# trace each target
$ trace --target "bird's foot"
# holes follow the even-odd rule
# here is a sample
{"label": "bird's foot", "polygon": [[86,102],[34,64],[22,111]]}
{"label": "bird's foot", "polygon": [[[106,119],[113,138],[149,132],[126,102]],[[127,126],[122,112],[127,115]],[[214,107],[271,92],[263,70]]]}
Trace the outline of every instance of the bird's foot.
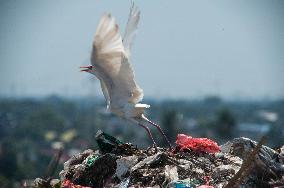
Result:
{"label": "bird's foot", "polygon": [[171,152],[173,152],[175,149],[170,143],[169,146],[168,150]]}
{"label": "bird's foot", "polygon": [[174,153],[176,150],[176,148],[171,146],[167,149],[167,150],[172,153]]}
{"label": "bird's foot", "polygon": [[154,154],[158,152],[158,148],[156,144],[151,145],[153,146],[147,148],[147,153],[150,154]]}
{"label": "bird's foot", "polygon": [[159,152],[158,151],[158,148],[156,144],[152,144],[154,145],[151,147],[155,149],[155,153]]}

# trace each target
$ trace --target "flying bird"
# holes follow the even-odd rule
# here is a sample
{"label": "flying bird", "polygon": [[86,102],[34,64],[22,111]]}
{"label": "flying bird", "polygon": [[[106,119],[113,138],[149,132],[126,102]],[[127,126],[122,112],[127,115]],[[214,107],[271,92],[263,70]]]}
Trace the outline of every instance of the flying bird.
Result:
{"label": "flying bird", "polygon": [[91,56],[91,65],[87,66],[81,66],[81,71],[87,72],[93,74],[100,80],[101,88],[107,104],[107,108],[113,113],[118,116],[142,127],[146,130],[153,143],[155,148],[157,149],[157,145],[150,130],[147,125],[151,125],[157,128],[171,149],[172,147],[168,139],[159,125],[149,120],[144,114],[145,109],[150,107],[150,105],[138,103],[143,99],[143,91],[135,81],[133,68],[130,63],[130,59],[131,55],[130,52],[133,40],[134,40],[137,27],[140,17],[140,10],[132,3],[126,28],[123,38],[120,33],[119,27],[116,22],[114,17],[110,14],[105,13],[101,18],[97,27],[93,43],[93,46]]}

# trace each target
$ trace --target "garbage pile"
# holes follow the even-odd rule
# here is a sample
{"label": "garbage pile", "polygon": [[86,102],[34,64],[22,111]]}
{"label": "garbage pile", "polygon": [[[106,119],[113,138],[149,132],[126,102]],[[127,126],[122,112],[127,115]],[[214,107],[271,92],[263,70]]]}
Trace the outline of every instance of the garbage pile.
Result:
{"label": "garbage pile", "polygon": [[104,187],[120,188],[135,187],[192,188],[235,187],[271,187],[284,186],[284,148],[277,151],[246,138],[237,138],[219,147],[214,141],[206,138],[193,138],[183,134],[177,136],[176,147],[172,152],[166,148],[160,148],[150,147],[146,149],[139,149],[133,145],[128,143],[123,143],[115,138],[103,132],[99,131],[96,136],[97,142],[99,147],[96,151],[89,149],[72,157],[64,163],[64,168],[60,173],[61,187],[68,188],[74,188],[93,187],[97,188]]}

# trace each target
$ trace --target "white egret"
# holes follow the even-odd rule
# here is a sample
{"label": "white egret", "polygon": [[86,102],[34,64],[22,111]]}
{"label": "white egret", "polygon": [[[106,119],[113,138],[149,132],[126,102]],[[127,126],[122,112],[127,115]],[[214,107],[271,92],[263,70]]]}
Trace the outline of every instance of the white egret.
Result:
{"label": "white egret", "polygon": [[100,81],[101,87],[109,109],[113,113],[118,116],[139,125],[145,129],[152,140],[156,149],[156,144],[150,130],[147,126],[147,124],[154,125],[163,136],[171,149],[171,144],[166,136],[160,126],[146,118],[143,111],[151,105],[138,103],[143,99],[143,90],[139,87],[134,79],[134,72],[130,62],[130,50],[137,28],[140,16],[140,10],[132,3],[128,20],[123,40],[120,34],[119,27],[116,23],[114,17],[109,14],[104,14],[100,20],[96,30],[91,57],[91,64],[93,65],[79,67],[84,71],[95,75]]}

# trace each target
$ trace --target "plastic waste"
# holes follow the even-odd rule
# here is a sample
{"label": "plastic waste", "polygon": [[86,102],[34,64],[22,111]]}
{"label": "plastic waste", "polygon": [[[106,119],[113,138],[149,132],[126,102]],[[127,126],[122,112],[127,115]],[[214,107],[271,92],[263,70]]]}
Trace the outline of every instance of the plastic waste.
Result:
{"label": "plastic waste", "polygon": [[122,181],[121,182],[118,186],[118,188],[128,188],[129,182],[130,182],[130,178],[127,178]]}
{"label": "plastic waste", "polygon": [[207,138],[194,138],[190,136],[183,134],[178,134],[177,136],[176,143],[181,151],[186,150],[184,149],[189,149],[196,152],[202,152],[215,153],[220,151],[220,148],[217,143]]}
{"label": "plastic waste", "polygon": [[121,180],[123,180],[125,175],[126,175],[135,164],[138,163],[138,156],[126,156],[128,157],[123,157],[119,159],[116,160],[116,165],[117,163],[115,175],[117,177]]}
{"label": "plastic waste", "polygon": [[80,186],[82,185],[77,185],[71,182],[70,180],[66,179],[65,179],[62,184],[62,188],[90,188],[92,187]]}
{"label": "plastic waste", "polygon": [[123,142],[112,136],[103,132],[100,130],[98,131],[97,132],[95,137],[98,145],[98,146],[100,150],[100,151],[105,152],[110,152],[116,148],[117,148],[118,145],[124,144]]}
{"label": "plastic waste", "polygon": [[187,179],[183,180],[179,180],[171,182],[167,187],[172,188],[196,188],[201,185],[201,182],[199,180],[195,179]]}
{"label": "plastic waste", "polygon": [[89,167],[93,166],[94,162],[96,161],[99,156],[95,155],[91,155],[93,156],[89,156],[86,160],[86,166]]}

